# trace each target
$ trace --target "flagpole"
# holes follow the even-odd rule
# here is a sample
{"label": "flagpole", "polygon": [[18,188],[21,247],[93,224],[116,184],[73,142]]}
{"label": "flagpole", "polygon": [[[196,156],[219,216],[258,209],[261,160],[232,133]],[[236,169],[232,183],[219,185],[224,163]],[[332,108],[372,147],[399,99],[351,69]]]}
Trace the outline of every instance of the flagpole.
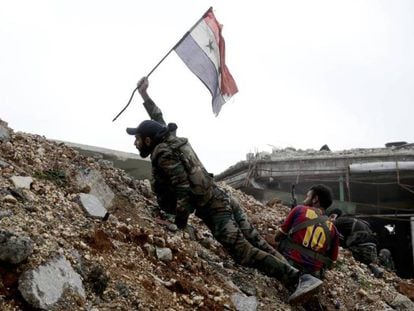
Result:
{"label": "flagpole", "polygon": [[[147,79],[155,70],[165,59],[191,32],[207,15],[214,8],[210,7],[195,24],[191,27],[175,45],[167,52],[164,56],[152,69],[147,75]],[[113,122],[123,113],[130,104],[135,94],[135,93],[138,89],[138,87],[136,87],[133,91],[127,104],[118,114],[112,121]]]}

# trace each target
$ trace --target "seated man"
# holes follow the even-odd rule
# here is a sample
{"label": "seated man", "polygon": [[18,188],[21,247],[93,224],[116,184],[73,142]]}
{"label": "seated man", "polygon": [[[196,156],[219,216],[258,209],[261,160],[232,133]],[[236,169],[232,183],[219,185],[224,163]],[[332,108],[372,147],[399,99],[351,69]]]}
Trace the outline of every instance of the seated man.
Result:
{"label": "seated man", "polygon": [[338,255],[339,239],[339,235],[335,227],[328,217],[324,215],[326,210],[332,203],[332,195],[330,189],[323,185],[315,185],[310,188],[303,203],[305,205],[299,205],[293,208],[280,228],[275,237],[276,242],[279,242],[279,249],[285,258],[304,273],[308,273],[323,278],[323,271],[327,268],[331,268]]}

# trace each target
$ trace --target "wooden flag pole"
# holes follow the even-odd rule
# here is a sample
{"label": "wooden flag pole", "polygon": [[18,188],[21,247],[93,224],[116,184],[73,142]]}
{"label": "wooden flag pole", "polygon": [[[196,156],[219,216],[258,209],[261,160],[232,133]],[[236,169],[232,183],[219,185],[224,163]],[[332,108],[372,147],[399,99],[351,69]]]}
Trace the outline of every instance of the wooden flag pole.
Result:
{"label": "wooden flag pole", "polygon": [[[195,27],[199,24],[201,20],[203,20],[206,15],[214,8],[210,7],[195,24],[191,27],[189,31],[187,31],[181,39],[167,52],[164,56],[153,68],[147,75],[146,77],[149,78],[149,77],[155,70],[165,59],[180,43],[184,40]],[[138,87],[136,87],[133,91],[127,104],[117,115],[112,121],[113,122],[125,111],[130,104],[135,94],[135,93],[138,89]]]}

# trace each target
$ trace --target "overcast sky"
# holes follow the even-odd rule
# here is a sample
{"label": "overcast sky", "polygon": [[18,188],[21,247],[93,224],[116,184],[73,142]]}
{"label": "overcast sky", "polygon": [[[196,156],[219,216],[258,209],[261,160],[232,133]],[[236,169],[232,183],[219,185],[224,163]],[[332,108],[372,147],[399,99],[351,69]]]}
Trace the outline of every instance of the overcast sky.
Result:
{"label": "overcast sky", "polygon": [[212,113],[210,93],[187,68],[175,53],[171,54],[150,77],[149,93],[163,111],[166,122],[177,122],[179,136],[187,136],[208,170],[217,174],[244,158],[247,152],[289,147],[318,149],[325,143],[334,151],[352,148],[381,147],[387,142],[400,140],[414,142],[414,0],[370,1],[250,1],[158,0],[144,1],[66,0],[36,1],[0,0],[0,115],[14,130],[38,134],[51,138],[136,153],[132,137],[125,133],[125,127],[135,126],[148,117],[138,93],[131,105],[116,122],[111,121],[125,105],[139,78],[147,74],[164,55],[200,17],[211,5],[219,22],[224,25],[223,33],[226,43],[227,64],[240,90],[222,109],[218,117]]}

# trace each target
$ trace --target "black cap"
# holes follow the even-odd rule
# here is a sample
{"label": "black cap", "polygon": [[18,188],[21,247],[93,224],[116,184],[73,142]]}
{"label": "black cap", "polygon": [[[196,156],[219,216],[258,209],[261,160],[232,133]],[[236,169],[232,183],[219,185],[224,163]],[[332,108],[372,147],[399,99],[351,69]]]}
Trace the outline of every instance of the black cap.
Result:
{"label": "black cap", "polygon": [[127,128],[126,131],[129,135],[136,135],[138,134],[143,137],[154,137],[163,130],[165,130],[165,127],[159,123],[155,121],[151,120],[146,120],[142,122],[135,128]]}

